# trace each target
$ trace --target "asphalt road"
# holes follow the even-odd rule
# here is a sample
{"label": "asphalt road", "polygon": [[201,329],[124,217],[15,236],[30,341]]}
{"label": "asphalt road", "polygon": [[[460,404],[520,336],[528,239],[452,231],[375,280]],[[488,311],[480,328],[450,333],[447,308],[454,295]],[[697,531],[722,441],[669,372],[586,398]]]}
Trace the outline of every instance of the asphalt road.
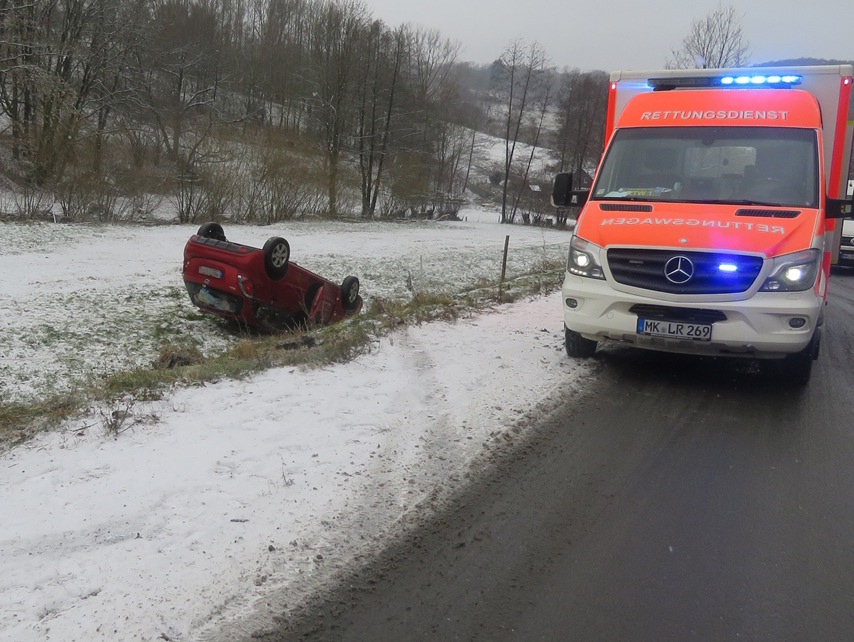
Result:
{"label": "asphalt road", "polygon": [[429,526],[410,536],[379,560],[268,639],[285,640],[775,640],[854,640],[854,271],[840,270],[832,280],[822,354],[805,389],[770,381],[755,366],[742,362],[690,359],[613,347],[599,352],[596,390],[581,402],[565,406],[542,423],[533,436]]}

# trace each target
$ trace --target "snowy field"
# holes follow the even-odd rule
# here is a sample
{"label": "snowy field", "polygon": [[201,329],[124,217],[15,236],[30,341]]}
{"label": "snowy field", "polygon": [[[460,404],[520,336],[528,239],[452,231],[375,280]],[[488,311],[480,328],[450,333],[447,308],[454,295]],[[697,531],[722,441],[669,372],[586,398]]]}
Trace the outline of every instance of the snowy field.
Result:
{"label": "snowy field", "polygon": [[[3,454],[0,469],[0,641],[232,640],[268,629],[305,597],[363,561],[414,520],[428,515],[482,464],[485,455],[513,444],[559,390],[562,396],[582,395],[594,367],[568,359],[563,351],[560,297],[557,292],[452,323],[439,322],[402,329],[378,341],[369,352],[350,363],[312,370],[276,368],[250,378],[176,390],[157,402],[137,402],[129,409],[128,430],[116,437],[105,431],[96,410]],[[3,224],[0,352],[2,401],[33,399],[91,376],[151,363],[162,343],[191,340],[213,353],[234,340],[213,320],[197,317],[179,278],[183,245],[196,226],[129,227]],[[271,235],[288,237],[294,261],[335,280],[357,274],[365,299],[410,297],[407,287],[453,293],[499,276],[505,235],[510,235],[509,274],[524,272],[552,251],[564,255],[570,236],[565,232],[497,224],[498,214],[469,211],[463,223],[296,224],[289,226],[224,228],[233,240],[260,246]]]}
{"label": "snowy field", "polygon": [[[180,275],[183,246],[199,225],[169,225],[163,226],[20,224],[1,224],[3,243],[0,252],[0,274],[4,274],[0,295],[0,402],[20,401],[65,391],[89,379],[132,368],[151,366],[163,345],[195,343],[206,356],[222,349],[236,338],[200,315],[190,303]],[[271,236],[285,236],[291,244],[293,261],[339,284],[349,273],[358,276],[367,307],[373,298],[398,299],[411,297],[408,286],[417,291],[452,294],[477,285],[482,279],[495,283],[500,275],[505,234],[511,236],[507,276],[524,273],[543,261],[565,255],[569,233],[539,228],[499,225],[497,212],[465,211],[468,222],[346,223],[295,223],[277,226],[225,226],[225,233],[235,241],[259,247]]]}

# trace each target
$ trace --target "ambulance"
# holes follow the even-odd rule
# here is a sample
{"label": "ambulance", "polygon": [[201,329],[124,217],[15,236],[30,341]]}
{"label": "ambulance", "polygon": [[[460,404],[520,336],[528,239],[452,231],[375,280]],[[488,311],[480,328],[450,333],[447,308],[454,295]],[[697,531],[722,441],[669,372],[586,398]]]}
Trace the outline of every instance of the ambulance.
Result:
{"label": "ambulance", "polygon": [[831,264],[837,262],[841,235],[835,220],[851,216],[854,184],[849,175],[852,135],[851,105],[852,65],[831,65],[790,68],[712,69],[611,73],[604,153],[589,190],[573,189],[572,173],[557,174],[551,200],[556,207],[580,207],[570,246],[562,292],[566,352],[572,357],[590,357],[602,341],[618,341],[638,348],[686,354],[757,359],[795,383],[807,383],[819,351]]}

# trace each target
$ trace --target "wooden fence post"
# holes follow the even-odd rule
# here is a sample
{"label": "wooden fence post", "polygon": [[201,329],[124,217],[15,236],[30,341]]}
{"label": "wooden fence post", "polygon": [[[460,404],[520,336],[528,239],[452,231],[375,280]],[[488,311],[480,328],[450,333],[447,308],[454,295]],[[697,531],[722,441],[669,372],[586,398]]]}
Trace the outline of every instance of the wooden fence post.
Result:
{"label": "wooden fence post", "polygon": [[510,236],[506,235],[505,239],[503,256],[502,267],[501,271],[500,284],[504,284],[503,283],[505,279],[509,243]]}

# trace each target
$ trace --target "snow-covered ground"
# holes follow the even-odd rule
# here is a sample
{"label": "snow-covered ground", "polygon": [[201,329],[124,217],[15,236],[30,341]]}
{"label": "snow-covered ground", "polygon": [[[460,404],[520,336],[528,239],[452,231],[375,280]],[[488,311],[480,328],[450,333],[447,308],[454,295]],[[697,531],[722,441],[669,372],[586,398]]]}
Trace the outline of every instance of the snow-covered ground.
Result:
{"label": "snow-covered ground", "polygon": [[[434,509],[482,465],[484,455],[512,444],[554,395],[581,395],[592,373],[590,366],[569,360],[563,351],[560,300],[558,292],[450,323],[439,322],[402,329],[376,342],[370,352],[349,363],[318,369],[276,368],[246,379],[175,390],[161,400],[97,409],[0,456],[0,639],[9,641],[224,640],[272,625],[273,619],[373,553],[413,519]],[[4,277],[0,292],[1,401],[33,399],[90,375],[151,363],[160,342],[193,338],[208,352],[220,349],[232,340],[215,321],[195,316],[180,282],[181,250],[194,225],[142,228],[4,224],[0,263]],[[511,273],[553,251],[566,252],[567,232],[497,225],[497,214],[468,211],[466,223],[358,224],[300,224],[287,228],[225,228],[236,240],[260,246],[267,237],[284,233],[291,242],[293,260],[334,279],[356,273],[366,298],[406,296],[406,284],[456,291],[498,274],[505,235],[510,234]],[[108,432],[109,412],[128,412],[119,435]]]}
{"label": "snow-covered ground", "polygon": [[[91,378],[138,366],[150,367],[163,345],[194,343],[206,354],[217,351],[237,339],[199,314],[190,304],[180,276],[183,245],[199,225],[171,225],[155,227],[44,224],[0,224],[3,242],[0,248],[0,310],[0,401],[16,401],[70,389]],[[376,298],[397,299],[412,296],[409,290],[453,293],[476,286],[482,281],[495,282],[500,275],[505,234],[509,235],[508,278],[530,270],[545,260],[561,259],[567,251],[568,233],[549,229],[500,225],[498,213],[469,210],[462,213],[467,222],[348,223],[306,222],[266,227],[225,226],[225,233],[236,241],[261,247],[270,236],[287,236],[295,262],[339,283],[350,273],[359,277],[366,305]]]}

